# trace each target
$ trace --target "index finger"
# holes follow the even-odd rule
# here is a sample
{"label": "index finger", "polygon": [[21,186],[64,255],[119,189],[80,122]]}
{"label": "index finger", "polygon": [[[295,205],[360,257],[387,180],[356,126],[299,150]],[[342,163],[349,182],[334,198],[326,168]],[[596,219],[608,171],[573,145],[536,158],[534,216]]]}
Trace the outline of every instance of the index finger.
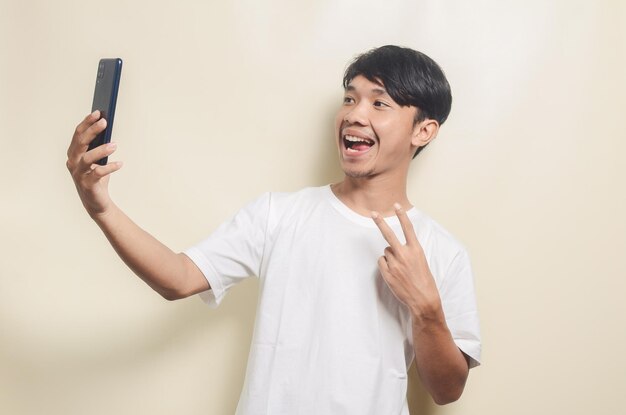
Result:
{"label": "index finger", "polygon": [[102,118],[98,119],[99,115],[99,111],[95,111],[89,115],[77,126],[67,151],[68,158],[74,158],[85,151],[92,140],[101,132],[106,128],[106,119]]}
{"label": "index finger", "polygon": [[75,130],[76,133],[80,135],[81,134],[89,127],[94,123],[99,120],[100,116],[100,112],[99,110],[95,110],[84,118],[77,126]]}
{"label": "index finger", "polygon": [[408,216],[406,212],[399,203],[395,203],[394,206],[395,210],[403,231],[407,245],[411,245],[419,243],[412,223]]}
{"label": "index finger", "polygon": [[384,238],[388,243],[392,249],[397,249],[401,244],[393,231],[379,213],[374,211],[370,214],[375,223],[378,227],[382,234]]}

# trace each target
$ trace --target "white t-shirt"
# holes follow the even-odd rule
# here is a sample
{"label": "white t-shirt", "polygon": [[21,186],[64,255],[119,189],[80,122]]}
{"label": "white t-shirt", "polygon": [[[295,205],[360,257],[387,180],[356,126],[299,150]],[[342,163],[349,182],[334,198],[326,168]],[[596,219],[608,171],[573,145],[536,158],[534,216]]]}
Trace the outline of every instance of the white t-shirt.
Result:
{"label": "white t-shirt", "polygon": [[[231,287],[244,278],[255,276],[260,279],[259,300],[245,383],[237,410],[240,415],[400,414],[408,415],[406,398],[407,370],[414,358],[409,311],[392,294],[378,271],[377,262],[387,244],[372,219],[355,213],[340,201],[328,186],[305,189],[292,194],[268,193],[246,206],[205,240],[185,252],[204,273],[212,289],[199,295],[211,305],[217,306]],[[480,338],[472,275],[468,255],[462,246],[438,224],[413,207],[407,213],[412,221],[440,293],[448,326],[458,347],[471,357],[472,367],[480,363]],[[400,240],[405,241],[397,217],[385,218]]]}

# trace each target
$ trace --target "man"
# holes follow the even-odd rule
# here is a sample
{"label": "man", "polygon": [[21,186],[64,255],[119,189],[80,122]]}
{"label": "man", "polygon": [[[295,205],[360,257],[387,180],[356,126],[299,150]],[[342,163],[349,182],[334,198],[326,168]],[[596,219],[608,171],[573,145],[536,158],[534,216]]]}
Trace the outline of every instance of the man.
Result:
{"label": "man", "polygon": [[117,161],[101,167],[94,162],[115,152],[115,144],[107,144],[87,152],[88,143],[107,126],[96,111],[78,125],[68,152],[68,166],[84,206],[128,266],[166,299],[172,300],[198,294],[215,307],[230,287],[250,275],[260,278],[259,304],[246,378],[237,414],[408,414],[406,399],[407,369],[414,360],[424,386],[439,405],[454,401],[461,396],[470,368],[480,362],[480,342],[472,276],[467,252],[445,230],[410,204],[405,190],[410,160],[434,138],[451,109],[450,85],[438,65],[425,55],[407,48],[385,46],[360,55],[345,71],[343,104],[336,117],[336,140],[344,179],[339,183],[289,194],[267,193],[248,205],[201,243],[177,255],[137,226],[111,201],[107,191],[108,177],[122,166]]}

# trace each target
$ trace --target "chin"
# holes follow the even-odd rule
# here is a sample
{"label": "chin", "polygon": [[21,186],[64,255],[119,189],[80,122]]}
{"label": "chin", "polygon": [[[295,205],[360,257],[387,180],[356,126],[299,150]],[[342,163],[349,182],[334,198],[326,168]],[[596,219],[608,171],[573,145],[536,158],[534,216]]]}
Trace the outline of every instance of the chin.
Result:
{"label": "chin", "polygon": [[344,166],[343,170],[346,177],[354,178],[357,179],[370,177],[374,175],[374,171],[372,170],[365,170],[355,169],[345,168]]}

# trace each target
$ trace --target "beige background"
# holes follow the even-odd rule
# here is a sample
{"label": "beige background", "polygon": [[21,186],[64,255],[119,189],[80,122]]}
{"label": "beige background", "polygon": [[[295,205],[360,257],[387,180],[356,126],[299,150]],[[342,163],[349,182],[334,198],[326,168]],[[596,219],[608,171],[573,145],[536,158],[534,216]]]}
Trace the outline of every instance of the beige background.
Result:
{"label": "beige background", "polygon": [[0,412],[6,414],[233,414],[242,382],[252,325],[257,286],[252,280],[233,290],[219,310],[211,311],[196,298],[168,304],[128,271],[84,212],[65,168],[65,151],[75,125],[89,111],[98,58],[120,56],[125,62],[114,133],[125,166],[111,181],[112,196],[136,221],[176,251],[198,241],[247,201],[268,190],[290,191],[339,179],[332,134],[332,119],[341,99],[340,81],[345,64],[358,52],[391,42],[425,51],[443,66],[453,87],[454,108],[438,139],[413,162],[409,190],[412,201],[458,237],[471,250],[484,338],[484,365],[472,371],[462,401],[436,409],[419,389],[410,396],[415,414],[624,414],[623,388],[626,384],[625,266],[626,230],[624,99],[626,95],[626,8],[623,1],[335,1],[237,0],[233,1],[121,2],[1,0],[0,17],[0,254]]}

